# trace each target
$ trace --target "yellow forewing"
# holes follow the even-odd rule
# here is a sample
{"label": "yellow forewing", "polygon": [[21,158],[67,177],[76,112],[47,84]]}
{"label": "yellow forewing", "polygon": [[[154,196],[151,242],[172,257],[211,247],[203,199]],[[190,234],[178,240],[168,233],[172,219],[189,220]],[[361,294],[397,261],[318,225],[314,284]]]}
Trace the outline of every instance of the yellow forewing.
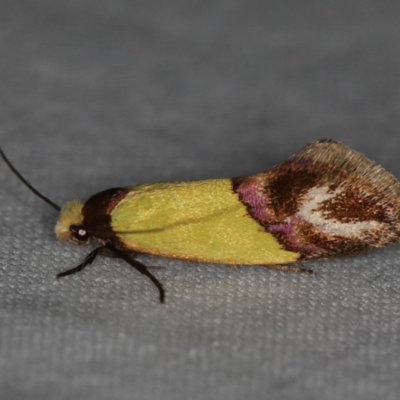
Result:
{"label": "yellow forewing", "polygon": [[126,197],[117,204],[111,214],[111,224],[113,230],[126,247],[135,251],[176,258],[220,263],[243,264],[276,264],[296,261],[301,254],[284,250],[273,235],[265,231],[261,225],[248,215],[246,208],[240,201],[237,194],[233,192],[231,181],[227,179],[217,180],[147,184],[133,187]]}

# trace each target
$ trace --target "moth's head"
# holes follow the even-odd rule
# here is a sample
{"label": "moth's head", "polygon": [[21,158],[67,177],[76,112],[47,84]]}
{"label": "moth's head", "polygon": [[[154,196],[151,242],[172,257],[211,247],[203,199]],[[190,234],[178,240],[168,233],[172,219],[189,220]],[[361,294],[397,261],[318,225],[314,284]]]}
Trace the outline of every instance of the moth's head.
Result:
{"label": "moth's head", "polygon": [[90,236],[84,224],[83,209],[83,203],[78,200],[72,200],[66,203],[62,208],[41,193],[30,184],[15,168],[5,155],[0,146],[0,158],[2,158],[11,170],[24,185],[37,196],[43,200],[55,209],[61,213],[55,227],[55,232],[59,241],[70,241],[76,244],[86,244],[90,242]]}
{"label": "moth's head", "polygon": [[61,209],[59,218],[55,226],[55,232],[58,240],[63,241],[70,241],[76,244],[86,244],[90,242],[90,237],[84,224],[83,209],[83,203],[80,201],[75,199],[67,202]]}

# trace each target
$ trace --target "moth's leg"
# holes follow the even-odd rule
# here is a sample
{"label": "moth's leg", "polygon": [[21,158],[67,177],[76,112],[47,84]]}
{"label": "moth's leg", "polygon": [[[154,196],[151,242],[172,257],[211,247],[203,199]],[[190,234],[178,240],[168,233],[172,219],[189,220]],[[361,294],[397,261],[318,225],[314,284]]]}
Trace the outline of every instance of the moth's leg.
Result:
{"label": "moth's leg", "polygon": [[84,261],[82,263],[75,267],[66,271],[60,273],[56,275],[56,279],[58,279],[65,276],[74,274],[83,270],[86,266],[91,264],[95,259],[98,254],[102,254],[104,247],[105,246],[102,246],[95,249],[85,257]]}
{"label": "moth's leg", "polygon": [[148,271],[146,266],[133,258],[136,253],[126,253],[120,250],[109,244],[105,245],[97,248],[87,255],[82,263],[77,266],[73,268],[63,272],[56,275],[56,279],[79,272],[89,265],[95,260],[96,256],[100,254],[105,256],[119,258],[123,259],[140,272],[148,277],[155,285],[158,288],[160,296],[160,302],[164,304],[165,298],[165,291],[162,284]]}
{"label": "moth's leg", "polygon": [[285,272],[289,272],[304,273],[313,275],[317,275],[317,273],[311,269],[304,268],[292,266],[283,265],[279,264],[275,264],[273,265],[265,265],[266,267],[278,270]]}
{"label": "moth's leg", "polygon": [[141,273],[148,277],[158,289],[159,293],[160,303],[164,303],[165,299],[165,291],[162,284],[158,280],[157,278],[148,271],[148,267],[133,258],[132,253],[127,253],[121,250],[110,244],[106,244],[104,247],[105,250],[113,252],[115,257],[121,258],[136,269]]}
{"label": "moth's leg", "polygon": [[[120,256],[119,255],[115,253],[115,251],[109,248],[105,245],[99,248],[100,249],[98,254],[104,256],[104,257],[115,258],[120,258]],[[133,257],[134,257],[136,253],[131,253]]]}
{"label": "moth's leg", "polygon": [[[105,246],[103,247],[102,247],[99,253],[99,255],[112,258],[122,258],[121,256],[114,251],[115,250]],[[134,259],[134,257],[139,253],[137,253],[133,251],[124,251],[124,254],[130,258],[130,259]],[[165,269],[165,267],[163,266],[146,266],[148,270],[149,269]]]}

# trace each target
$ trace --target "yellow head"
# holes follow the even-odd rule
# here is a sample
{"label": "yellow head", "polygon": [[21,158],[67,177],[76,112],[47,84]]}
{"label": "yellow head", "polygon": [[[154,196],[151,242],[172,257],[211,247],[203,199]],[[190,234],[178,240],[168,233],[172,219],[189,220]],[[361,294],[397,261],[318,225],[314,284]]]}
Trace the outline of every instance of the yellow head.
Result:
{"label": "yellow head", "polygon": [[83,207],[83,203],[76,199],[67,202],[61,209],[59,218],[55,226],[55,231],[57,238],[61,241],[71,241],[77,244],[84,244],[89,241],[89,237],[83,225],[84,221],[83,212],[82,214]]}

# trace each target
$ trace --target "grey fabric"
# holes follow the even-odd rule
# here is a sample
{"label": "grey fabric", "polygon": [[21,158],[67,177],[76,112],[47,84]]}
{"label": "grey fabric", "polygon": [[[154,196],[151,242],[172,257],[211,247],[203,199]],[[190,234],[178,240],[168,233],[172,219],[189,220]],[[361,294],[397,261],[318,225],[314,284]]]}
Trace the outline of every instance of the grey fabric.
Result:
{"label": "grey fabric", "polygon": [[[85,198],[105,188],[144,182],[236,176],[259,172],[281,161],[310,141],[329,136],[371,156],[399,177],[399,33],[399,2],[358,0],[349,1],[239,0],[224,1],[98,0],[3,0],[0,5],[0,142],[9,157],[32,184],[60,204],[73,197]],[[318,261],[306,265],[319,272],[316,277],[280,272],[261,267],[232,267],[177,261],[142,255],[140,261],[167,268],[152,270],[167,288],[167,304],[159,305],[156,290],[148,280],[121,261],[101,258],[81,273],[55,282],[54,275],[79,263],[90,249],[57,242],[52,231],[58,213],[32,194],[0,163],[0,217],[2,245],[0,249],[0,399],[161,399],[165,400],[242,399],[397,399],[400,388],[400,246],[393,246],[356,258]]]}

